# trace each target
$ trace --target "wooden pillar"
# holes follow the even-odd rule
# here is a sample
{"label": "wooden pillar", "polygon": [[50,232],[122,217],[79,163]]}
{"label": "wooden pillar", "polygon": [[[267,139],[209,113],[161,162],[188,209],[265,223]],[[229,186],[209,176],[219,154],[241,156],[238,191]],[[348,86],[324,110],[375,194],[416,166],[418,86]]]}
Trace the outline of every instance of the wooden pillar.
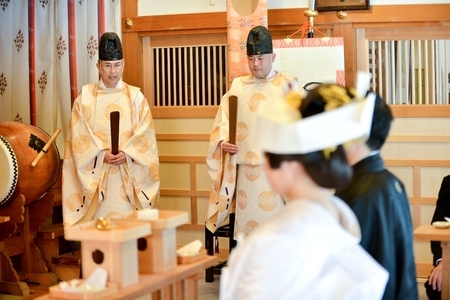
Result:
{"label": "wooden pillar", "polygon": [[122,11],[122,43],[123,53],[125,60],[125,68],[123,74],[123,80],[128,84],[143,88],[143,81],[142,77],[143,71],[143,56],[142,41],[138,35],[138,31],[133,30],[132,22],[128,19],[138,17],[138,1],[122,1],[121,7]]}
{"label": "wooden pillar", "polygon": [[353,23],[335,23],[333,30],[333,36],[338,37],[344,37],[344,47],[345,69],[345,76],[346,86],[354,87],[355,83],[357,70],[355,69],[357,65],[356,46],[356,32],[353,27]]}

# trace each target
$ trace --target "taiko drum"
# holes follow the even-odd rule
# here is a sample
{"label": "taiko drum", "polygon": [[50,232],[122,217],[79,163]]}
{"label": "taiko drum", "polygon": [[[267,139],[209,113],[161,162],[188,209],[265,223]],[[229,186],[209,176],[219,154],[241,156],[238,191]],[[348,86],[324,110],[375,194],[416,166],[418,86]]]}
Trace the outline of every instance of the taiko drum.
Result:
{"label": "taiko drum", "polygon": [[18,122],[0,122],[0,207],[5,207],[15,200],[19,194],[23,194],[26,198],[25,206],[43,197],[55,183],[58,178],[60,170],[60,159],[58,149],[53,142],[34,168],[31,164],[39,153],[50,139],[50,136],[43,130],[34,126]]}

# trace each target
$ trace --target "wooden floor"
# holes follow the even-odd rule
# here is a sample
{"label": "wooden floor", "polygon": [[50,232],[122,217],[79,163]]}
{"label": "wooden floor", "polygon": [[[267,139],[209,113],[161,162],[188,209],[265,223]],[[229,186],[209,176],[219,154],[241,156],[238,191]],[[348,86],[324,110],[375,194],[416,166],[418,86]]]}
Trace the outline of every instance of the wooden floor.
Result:
{"label": "wooden floor", "polygon": [[30,294],[26,296],[19,296],[3,294],[0,294],[0,300],[31,300],[46,294],[49,292],[48,287],[49,286],[42,286],[38,284],[34,284],[30,283],[28,285],[30,290]]}
{"label": "wooden floor", "polygon": [[[49,286],[42,286],[38,284],[28,284],[28,285],[30,289],[30,294],[28,298],[23,298],[26,299],[33,299],[48,293],[49,292],[48,287]],[[2,298],[1,300],[3,300]]]}
{"label": "wooden floor", "polygon": [[[212,283],[205,283],[204,278],[199,279],[199,300],[214,300],[218,299],[219,288],[218,283],[219,285],[220,276],[216,274],[216,280]],[[48,293],[48,288],[40,285],[29,284],[30,289],[35,293],[26,297],[6,295],[0,294],[0,300],[25,300],[34,299],[47,293]],[[422,280],[418,280],[419,300],[428,300],[425,291],[423,287],[423,283],[425,279]]]}

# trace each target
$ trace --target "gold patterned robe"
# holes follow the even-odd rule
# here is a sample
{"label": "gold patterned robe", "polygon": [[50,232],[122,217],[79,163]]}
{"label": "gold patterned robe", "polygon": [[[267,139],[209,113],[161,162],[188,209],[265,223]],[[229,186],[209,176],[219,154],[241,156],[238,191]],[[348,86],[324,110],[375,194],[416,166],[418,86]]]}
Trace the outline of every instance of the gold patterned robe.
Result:
{"label": "gold patterned robe", "polygon": [[[137,209],[156,208],[159,198],[159,159],[152,115],[147,101],[139,88],[132,86],[120,81],[115,88],[107,88],[100,82],[83,86],[81,93],[74,102],[66,143],[63,167],[62,197],[64,225],[72,225],[81,220],[86,221],[94,218],[103,217],[116,213],[122,214]],[[120,111],[119,134],[119,150],[126,154],[126,162],[120,166],[110,165],[104,161],[106,150],[111,148],[110,117],[110,111]]]}
{"label": "gold patterned robe", "polygon": [[[296,79],[277,72],[272,69],[267,79],[257,79],[250,75],[239,77],[233,80],[231,88],[223,97],[213,125],[207,157],[208,172],[213,181],[210,193],[210,201],[207,213],[206,227],[213,232],[224,223],[235,201],[236,212],[235,234],[240,233],[247,235],[257,226],[263,222],[275,212],[284,206],[284,200],[272,191],[262,168],[262,153],[255,148],[252,142],[252,137],[255,115],[259,106],[263,101],[275,97],[280,98],[284,88],[293,83],[295,89],[298,84]],[[239,147],[239,152],[234,155],[224,154],[220,142],[229,140],[229,103],[228,98],[231,94],[238,97],[236,143]]]}

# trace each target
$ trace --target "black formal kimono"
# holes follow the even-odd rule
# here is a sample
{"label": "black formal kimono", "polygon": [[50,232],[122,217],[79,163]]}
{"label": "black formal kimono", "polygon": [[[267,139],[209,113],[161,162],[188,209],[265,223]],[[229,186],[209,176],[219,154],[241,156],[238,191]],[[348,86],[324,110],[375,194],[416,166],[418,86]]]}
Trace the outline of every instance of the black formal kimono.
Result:
{"label": "black formal kimono", "polygon": [[344,190],[337,192],[337,196],[344,200],[354,211],[360,224],[362,237],[361,242],[362,247],[390,273],[383,300],[397,299],[402,300],[413,300],[418,299],[418,292],[413,247],[413,234],[411,214],[407,195],[402,182],[386,169],[381,157],[378,153],[364,159],[353,166],[353,177],[351,182]]}
{"label": "black formal kimono", "polygon": [[[445,221],[444,217],[450,217],[450,175],[443,178],[436,203],[436,207],[434,213],[431,223],[438,221]],[[436,266],[438,260],[442,258],[442,252],[441,243],[438,241],[431,241],[431,250],[433,254],[433,265]],[[441,292],[432,289],[427,280],[425,284],[426,292],[429,299],[441,299]]]}
{"label": "black formal kimono", "polygon": [[[431,223],[438,221],[446,221],[443,217],[450,217],[450,174],[449,176],[444,177],[439,191],[438,198],[436,202],[436,206],[433,217]],[[442,250],[441,245],[439,241],[434,241],[436,242],[431,242],[431,250],[433,254],[433,265],[435,265],[438,259],[442,258]]]}

